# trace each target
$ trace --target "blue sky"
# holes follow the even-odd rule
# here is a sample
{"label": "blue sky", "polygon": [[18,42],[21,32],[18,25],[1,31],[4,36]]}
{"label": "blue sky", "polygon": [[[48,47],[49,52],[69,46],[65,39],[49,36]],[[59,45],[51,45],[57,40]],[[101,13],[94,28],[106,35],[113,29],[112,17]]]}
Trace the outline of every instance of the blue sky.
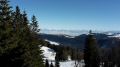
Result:
{"label": "blue sky", "polygon": [[39,24],[40,28],[45,29],[57,29],[74,30],[101,30],[103,31],[118,30],[116,31],[120,30],[120,0],[11,0],[10,4],[14,7],[14,6],[19,5],[22,10],[26,10],[27,14],[28,12],[29,19],[33,14],[36,15],[37,19],[39,22]]}

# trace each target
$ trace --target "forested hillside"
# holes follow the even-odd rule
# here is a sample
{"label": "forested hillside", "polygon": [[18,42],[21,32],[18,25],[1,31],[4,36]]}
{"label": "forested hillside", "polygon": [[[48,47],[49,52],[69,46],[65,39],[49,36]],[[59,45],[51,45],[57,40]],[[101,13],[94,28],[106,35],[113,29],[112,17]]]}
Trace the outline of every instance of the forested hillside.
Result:
{"label": "forested hillside", "polygon": [[[67,46],[71,46],[75,48],[79,48],[83,50],[84,49],[85,41],[85,40],[87,36],[87,34],[82,34],[78,36],[63,35],[48,34],[40,34],[40,38],[41,36],[44,40],[45,39],[56,42],[62,45]],[[114,37],[114,35],[109,35],[102,33],[94,33],[95,38],[96,37],[99,47],[104,48],[109,48],[113,47],[118,46],[120,41],[119,37]]]}

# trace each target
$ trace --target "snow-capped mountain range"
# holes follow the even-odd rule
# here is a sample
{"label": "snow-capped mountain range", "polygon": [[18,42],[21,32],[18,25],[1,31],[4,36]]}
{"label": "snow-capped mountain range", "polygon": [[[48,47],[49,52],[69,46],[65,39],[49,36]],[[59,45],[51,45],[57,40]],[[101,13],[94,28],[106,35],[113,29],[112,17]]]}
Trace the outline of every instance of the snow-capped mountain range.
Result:
{"label": "snow-capped mountain range", "polygon": [[53,30],[45,29],[41,29],[41,32],[40,33],[50,34],[63,35],[64,35],[77,36],[81,34],[87,34],[89,32],[85,30],[78,31],[80,30]]}
{"label": "snow-capped mountain range", "polygon": [[[57,30],[51,29],[53,30],[45,29],[41,29],[41,32],[40,33],[48,34],[59,35],[63,35],[70,38],[74,38],[74,36],[78,36],[82,34],[88,34],[89,32],[89,30]],[[120,37],[120,31],[94,31],[94,30],[91,32],[96,33],[100,33],[108,35],[115,37]]]}

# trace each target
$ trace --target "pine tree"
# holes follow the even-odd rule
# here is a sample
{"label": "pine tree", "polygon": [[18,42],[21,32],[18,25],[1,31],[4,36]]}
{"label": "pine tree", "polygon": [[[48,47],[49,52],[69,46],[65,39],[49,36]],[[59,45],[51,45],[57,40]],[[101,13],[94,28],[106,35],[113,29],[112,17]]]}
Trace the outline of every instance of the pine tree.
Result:
{"label": "pine tree", "polygon": [[40,45],[38,38],[34,36],[33,35],[30,30],[29,26],[28,25],[29,21],[28,21],[26,12],[24,12],[23,17],[23,22],[21,26],[22,26],[21,33],[22,33],[20,39],[22,40],[21,44],[23,52],[22,56],[20,57],[22,58],[24,62],[23,67],[40,67],[41,66],[42,67],[43,65],[43,61],[41,55],[41,51],[38,49],[40,49],[38,45],[39,43]]}
{"label": "pine tree", "polygon": [[55,60],[55,67],[60,67],[59,64],[59,58],[57,57],[59,57],[58,54],[59,53],[56,53]]}
{"label": "pine tree", "polygon": [[51,61],[50,67],[54,67],[52,62]]}
{"label": "pine tree", "polygon": [[46,59],[45,63],[45,67],[49,67],[49,63],[47,59]]}
{"label": "pine tree", "polygon": [[[31,31],[31,29],[29,25],[29,21],[28,20],[27,15],[24,11],[24,13],[21,13],[19,8],[17,5],[16,10],[14,13],[11,9],[11,8],[8,3],[10,2],[6,0],[0,0],[0,66],[5,67],[44,67],[43,62],[42,55],[42,51],[41,51],[39,46],[41,43],[39,38],[38,37],[38,26],[36,21],[34,21],[35,23],[33,27],[35,29]],[[35,19],[35,16],[34,17]]]}
{"label": "pine tree", "polygon": [[98,49],[96,39],[94,36],[94,34],[92,34],[91,30],[90,32],[86,39],[84,53],[85,67],[99,67],[99,62],[100,64],[99,59],[99,55],[98,52],[99,54]]}
{"label": "pine tree", "polygon": [[20,26],[21,26],[23,21],[21,12],[19,6],[16,6],[16,10],[13,14],[14,17],[13,22],[14,32],[15,30],[17,34],[18,32],[18,35],[21,28]]}
{"label": "pine tree", "polygon": [[60,67],[59,61],[57,60],[55,60],[55,67]]}
{"label": "pine tree", "polygon": [[[0,38],[1,40],[0,39],[1,42],[0,44],[2,49],[3,48],[4,49],[4,47],[6,47],[8,42],[8,37],[10,37],[10,34],[9,33],[11,32],[11,17],[10,18],[11,10],[8,3],[9,1],[6,0],[2,0],[0,1],[0,22],[1,22],[0,25],[1,28],[0,28],[1,30],[0,30],[1,31],[0,33],[1,33],[1,38]],[[1,52],[0,54],[2,54]],[[3,42],[5,42],[3,43]],[[3,47],[3,46],[5,46]],[[5,41],[6,41],[6,42]]]}
{"label": "pine tree", "polygon": [[10,56],[11,54],[12,49],[16,47],[16,45],[14,41],[15,41],[13,33],[12,20],[11,14],[12,12],[11,8],[8,3],[10,1],[4,0],[0,0],[0,60],[1,58],[0,62],[3,67],[5,67],[10,66],[13,61],[12,58],[12,56]]}
{"label": "pine tree", "polygon": [[38,22],[35,16],[33,14],[32,18],[31,22],[32,20],[31,27],[31,31],[36,33],[40,31],[40,29],[38,29]]}
{"label": "pine tree", "polygon": [[[43,65],[43,61],[42,57],[43,59],[42,52],[40,49],[41,49],[41,45],[40,45],[42,40],[40,39],[38,33],[40,30],[39,28],[38,30],[38,22],[35,16],[33,14],[32,21],[31,25],[32,23],[31,28],[32,26],[31,30],[32,42],[33,40],[32,45],[33,52],[32,50],[33,55],[32,53],[34,59],[34,57],[37,57],[33,60],[35,60],[35,62],[39,64],[40,62],[41,65],[39,66],[43,66],[42,63]],[[34,54],[35,54],[35,55],[34,56]]]}

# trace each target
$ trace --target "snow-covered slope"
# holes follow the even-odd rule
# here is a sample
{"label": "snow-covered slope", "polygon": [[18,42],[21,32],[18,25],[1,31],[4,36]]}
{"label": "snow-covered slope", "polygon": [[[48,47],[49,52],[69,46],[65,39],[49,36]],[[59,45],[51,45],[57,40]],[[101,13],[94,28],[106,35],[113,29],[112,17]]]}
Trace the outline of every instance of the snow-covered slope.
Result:
{"label": "snow-covered slope", "polygon": [[65,37],[70,38],[75,38],[75,36],[65,35],[64,34]]}
{"label": "snow-covered slope", "polygon": [[42,52],[43,50],[44,59],[48,59],[50,61],[54,61],[55,59],[56,52],[53,50],[47,47],[43,46],[41,48]]}
{"label": "snow-covered slope", "polygon": [[50,44],[59,45],[59,43],[52,41],[46,39],[44,40],[50,43]]}
{"label": "snow-covered slope", "polygon": [[108,37],[119,38],[120,38],[120,33],[116,33],[118,34],[114,34]]}
{"label": "snow-covered slope", "polygon": [[120,38],[120,34],[118,34],[113,37],[117,37]]}

